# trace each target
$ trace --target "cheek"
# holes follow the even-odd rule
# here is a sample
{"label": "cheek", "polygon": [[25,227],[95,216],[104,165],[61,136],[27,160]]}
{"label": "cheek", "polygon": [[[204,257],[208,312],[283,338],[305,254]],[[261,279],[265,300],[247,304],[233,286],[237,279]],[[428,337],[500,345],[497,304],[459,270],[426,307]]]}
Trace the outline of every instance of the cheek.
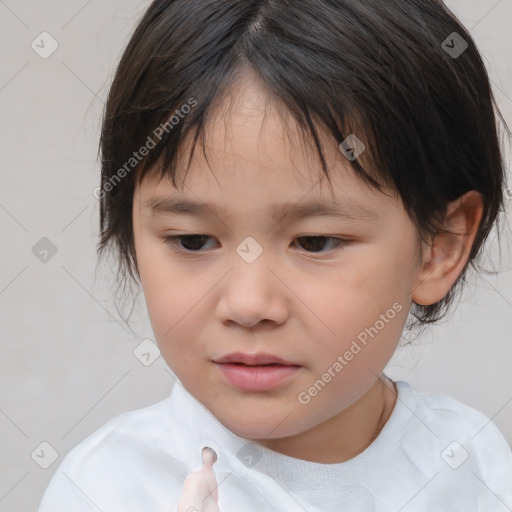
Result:
{"label": "cheek", "polygon": [[149,238],[145,244],[141,243],[138,250],[139,270],[149,318],[156,342],[166,363],[181,380],[201,396],[201,389],[207,389],[206,380],[208,375],[198,371],[209,357],[208,346],[211,341],[200,334],[208,330],[207,322],[211,315],[211,290],[219,279],[219,275],[215,272],[211,273],[199,262],[191,260],[190,265],[183,260],[173,262],[176,258],[166,246]]}
{"label": "cheek", "polygon": [[172,301],[172,294],[173,286],[169,286],[170,278],[177,278],[169,275],[169,266],[165,260],[164,252],[158,244],[141,241],[137,249],[138,266],[145,299],[151,321],[158,324],[166,318],[170,321],[169,314],[170,310],[169,306]]}
{"label": "cheek", "polygon": [[346,258],[346,263],[337,269],[308,280],[296,280],[302,284],[297,294],[302,297],[307,297],[306,303],[309,310],[305,310],[311,327],[308,337],[316,354],[316,364],[314,370],[316,374],[322,373],[336,361],[338,355],[346,355],[349,360],[344,373],[351,373],[362,368],[373,368],[376,373],[385,365],[394,352],[404,326],[410,304],[407,284],[410,279],[406,264],[410,255],[403,252],[398,256],[395,250],[369,245],[365,251],[361,251],[357,259]]}
{"label": "cheek", "polygon": [[137,250],[138,263],[142,286],[150,322],[158,344],[162,352],[174,350],[172,340],[179,339],[180,333],[186,325],[190,333],[189,317],[201,294],[204,295],[205,290],[195,288],[189,275],[180,267],[171,264],[171,257],[168,249],[160,243],[142,238]]}
{"label": "cheek", "polygon": [[347,261],[345,265],[340,265],[338,269],[331,269],[322,276],[316,276],[307,280],[302,277],[298,295],[307,298],[306,302],[325,324],[325,331],[330,327],[335,334],[356,334],[352,329],[358,327],[363,328],[368,321],[374,322],[397,300],[402,298],[397,286],[400,275],[397,271],[398,267],[382,258],[377,258],[368,251],[367,255],[361,254],[357,261]]}

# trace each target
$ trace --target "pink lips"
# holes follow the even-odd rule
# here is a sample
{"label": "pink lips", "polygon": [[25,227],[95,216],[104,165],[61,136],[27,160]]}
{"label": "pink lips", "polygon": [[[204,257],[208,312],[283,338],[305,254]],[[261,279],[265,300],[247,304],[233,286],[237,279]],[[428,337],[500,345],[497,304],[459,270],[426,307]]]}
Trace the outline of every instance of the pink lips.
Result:
{"label": "pink lips", "polygon": [[270,354],[261,353],[252,355],[238,352],[230,354],[214,361],[217,365],[223,377],[232,385],[240,390],[257,392],[270,390],[276,387],[297,373],[301,366]]}

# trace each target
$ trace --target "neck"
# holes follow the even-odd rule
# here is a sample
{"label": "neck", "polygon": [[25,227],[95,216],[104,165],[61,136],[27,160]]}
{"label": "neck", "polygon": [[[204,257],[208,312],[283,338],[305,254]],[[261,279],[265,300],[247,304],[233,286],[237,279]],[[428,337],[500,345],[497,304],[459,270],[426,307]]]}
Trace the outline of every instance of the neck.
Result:
{"label": "neck", "polygon": [[344,462],[356,456],[367,448],[378,435],[389,418],[396,402],[396,391],[392,383],[385,383],[384,378],[379,378],[367,392],[346,409],[311,429],[296,435],[279,439],[260,439],[255,441],[267,448],[287,456],[318,463],[330,464]]}

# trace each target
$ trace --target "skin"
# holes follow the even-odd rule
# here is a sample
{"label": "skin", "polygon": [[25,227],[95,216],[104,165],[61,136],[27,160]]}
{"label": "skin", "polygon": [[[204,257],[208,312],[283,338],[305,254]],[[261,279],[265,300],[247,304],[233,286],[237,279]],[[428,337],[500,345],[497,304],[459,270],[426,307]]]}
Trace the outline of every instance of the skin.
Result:
{"label": "skin", "polygon": [[[472,191],[450,205],[445,225],[457,234],[437,236],[431,244],[418,245],[417,233],[398,196],[390,189],[385,196],[359,180],[335,142],[322,132],[325,155],[331,172],[334,196],[320,179],[322,171],[314,149],[306,145],[296,130],[284,130],[283,115],[254,78],[249,76],[234,87],[217,106],[207,126],[208,167],[200,147],[195,153],[184,187],[174,188],[169,180],[148,175],[134,194],[133,223],[137,265],[151,323],[161,354],[189,392],[232,432],[288,456],[320,463],[344,462],[362,452],[378,434],[393,411],[397,391],[380,376],[396,348],[412,303],[433,304],[444,297],[464,268],[483,211],[480,195]],[[268,352],[302,366],[292,379],[269,392],[241,392],[224,381],[214,360],[236,351],[248,353]],[[343,204],[348,200],[378,211],[378,219],[360,221],[326,217],[311,217],[291,222],[286,216],[278,221],[271,219],[271,205],[285,202],[298,203],[313,198]],[[374,324],[396,302],[403,308],[307,405],[299,402],[297,396],[312,386],[351,345],[359,333]],[[186,198],[198,201],[209,201],[228,210],[201,217],[185,215],[153,215],[144,203],[153,196]],[[209,235],[198,251],[177,253],[163,240],[166,235]],[[263,253],[250,265],[236,253],[236,248],[249,235],[263,248]],[[352,243],[338,247],[327,240],[316,249],[311,241],[299,243],[296,238],[307,235],[347,238]]]}

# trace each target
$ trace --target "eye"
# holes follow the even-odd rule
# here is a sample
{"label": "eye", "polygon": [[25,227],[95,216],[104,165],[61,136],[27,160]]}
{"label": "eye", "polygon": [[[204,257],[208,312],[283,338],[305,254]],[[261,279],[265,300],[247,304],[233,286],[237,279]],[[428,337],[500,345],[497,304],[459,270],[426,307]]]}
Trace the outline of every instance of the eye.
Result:
{"label": "eye", "polygon": [[321,250],[326,246],[326,241],[330,241],[334,242],[334,248],[324,252],[329,252],[340,246],[346,245],[350,242],[339,238],[324,236],[303,236],[296,239],[302,247],[306,247],[306,252],[311,252],[315,253],[323,251]]}
{"label": "eye", "polygon": [[164,242],[170,245],[173,250],[185,252],[199,252],[199,250],[204,243],[204,239],[211,238],[207,235],[194,234],[190,235],[186,235],[170,236],[164,237]]}
{"label": "eye", "polygon": [[[350,241],[340,238],[324,236],[303,236],[296,239],[299,243],[307,252],[314,253],[321,253],[330,252],[338,247],[348,245]],[[209,236],[207,235],[193,234],[191,235],[177,235],[164,237],[163,239],[166,244],[170,245],[173,250],[183,252],[200,252]],[[332,242],[331,248],[326,251],[321,250],[326,247],[328,241]]]}

